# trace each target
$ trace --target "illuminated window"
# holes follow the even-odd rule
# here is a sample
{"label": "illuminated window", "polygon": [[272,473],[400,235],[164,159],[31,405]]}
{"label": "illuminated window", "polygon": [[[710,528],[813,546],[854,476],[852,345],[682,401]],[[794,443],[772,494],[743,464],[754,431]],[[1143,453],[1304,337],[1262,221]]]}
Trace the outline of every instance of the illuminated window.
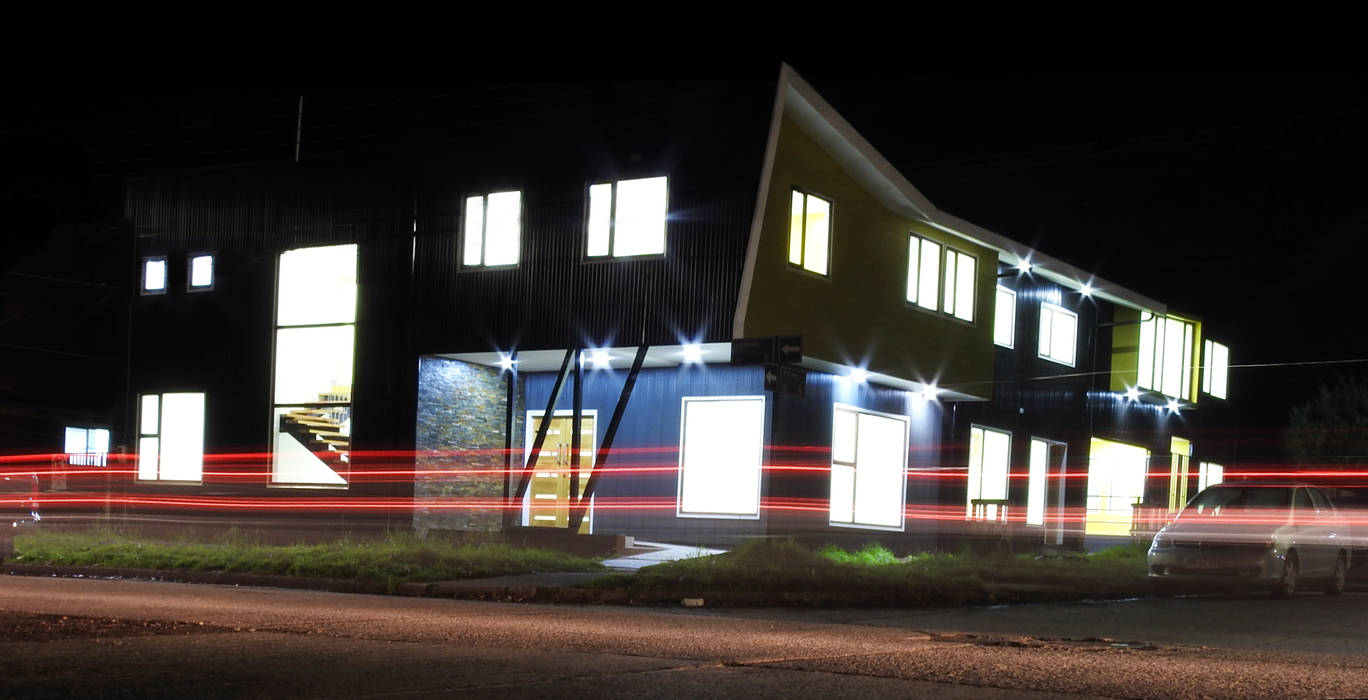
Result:
{"label": "illuminated window", "polygon": [[907,294],[907,301],[929,310],[935,310],[938,305],[939,281],[941,254],[941,245],[935,242],[915,235],[909,235],[909,252]]}
{"label": "illuminated window", "polygon": [[189,261],[188,278],[188,287],[190,291],[205,291],[213,288],[214,282],[214,257],[209,254],[199,254],[191,257]]}
{"label": "illuminated window", "polygon": [[976,261],[973,256],[951,249],[946,249],[944,292],[942,298],[942,311],[964,321],[972,322],[974,318],[974,294],[976,282]]}
{"label": "illuminated window", "polygon": [[794,190],[791,199],[789,246],[788,263],[821,275],[829,275],[831,224],[832,202],[817,196]]}
{"label": "illuminated window", "polygon": [[1205,462],[1199,462],[1199,469],[1198,492],[1208,487],[1222,483],[1224,480],[1224,469],[1223,465]]}
{"label": "illuminated window", "polygon": [[586,255],[590,257],[620,257],[664,254],[667,210],[667,178],[663,176],[595,184],[589,187],[589,213]]}
{"label": "illuminated window", "polygon": [[145,295],[164,294],[167,288],[167,262],[165,257],[144,258],[142,268],[141,292]]}
{"label": "illuminated window", "polygon": [[1186,398],[1191,395],[1195,328],[1195,324],[1179,318],[1151,315],[1140,324],[1140,335],[1137,382],[1140,388],[1152,390],[1176,398]]}
{"label": "illuminated window", "polygon": [[1016,307],[1016,292],[999,285],[996,289],[994,320],[994,342],[998,345],[1009,348],[1014,347]]}
{"label": "illuminated window", "polygon": [[1225,345],[1209,340],[1204,340],[1204,370],[1202,374],[1202,390],[1213,397],[1225,399],[1227,395],[1228,361],[1228,349]]}
{"label": "illuminated window", "polygon": [[830,524],[899,530],[903,527],[906,497],[906,461],[908,449],[908,421],[907,417],[869,412],[836,403],[834,411],[829,517]]}
{"label": "illuminated window", "polygon": [[514,265],[519,262],[519,253],[522,211],[521,191],[508,191],[470,197],[466,198],[463,255],[463,264],[467,266],[495,266]]}
{"label": "illuminated window", "polygon": [[204,431],[205,397],[204,393],[166,393],[162,394],[145,394],[140,397],[137,479],[147,481],[164,481],[198,483],[202,477]]}
{"label": "illuminated window", "polygon": [[996,519],[998,515],[997,504],[984,504],[977,510],[974,501],[1007,500],[1011,434],[1005,431],[975,425],[971,426],[966,505],[966,516],[972,518]]}
{"label": "illuminated window", "polygon": [[1042,358],[1070,366],[1074,366],[1076,358],[1077,332],[1077,314],[1054,304],[1042,302],[1040,313],[1040,330],[1038,342],[1038,356]]}
{"label": "illuminated window", "polygon": [[356,244],[290,250],[281,254],[278,279],[273,402],[271,417],[273,439],[272,484],[346,486],[350,463],[353,367],[357,288],[357,248]]}
{"label": "illuminated window", "polygon": [[684,397],[682,407],[678,508],[677,515],[702,517],[759,518],[761,467],[764,425],[764,396],[750,397]]}
{"label": "illuminated window", "polygon": [[1133,515],[1133,506],[1143,498],[1150,451],[1140,447],[1092,437],[1090,444],[1086,499],[1085,534],[1093,535],[1129,536]]}
{"label": "illuminated window", "polygon": [[93,466],[106,466],[109,446],[109,430],[101,428],[90,428],[68,427],[65,430],[64,450],[69,465]]}

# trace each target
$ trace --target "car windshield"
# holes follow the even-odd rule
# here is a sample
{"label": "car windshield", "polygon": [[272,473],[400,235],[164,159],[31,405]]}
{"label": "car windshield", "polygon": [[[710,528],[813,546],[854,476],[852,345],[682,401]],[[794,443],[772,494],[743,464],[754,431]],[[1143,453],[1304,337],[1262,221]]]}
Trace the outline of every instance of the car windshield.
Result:
{"label": "car windshield", "polygon": [[1182,512],[1181,519],[1192,519],[1244,513],[1255,510],[1264,511],[1281,510],[1288,513],[1291,503],[1292,489],[1287,487],[1265,486],[1251,486],[1235,487],[1223,486],[1208,489],[1197,495]]}

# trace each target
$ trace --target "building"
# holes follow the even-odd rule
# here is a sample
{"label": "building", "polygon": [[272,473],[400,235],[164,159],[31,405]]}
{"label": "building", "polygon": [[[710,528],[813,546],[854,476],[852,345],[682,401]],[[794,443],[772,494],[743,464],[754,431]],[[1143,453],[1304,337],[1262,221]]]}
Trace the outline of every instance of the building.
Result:
{"label": "building", "polygon": [[749,84],[496,88],[408,115],[393,137],[328,151],[340,138],[298,136],[294,162],[167,169],[128,178],[125,197],[140,291],[131,306],[127,418],[113,431],[131,455],[126,475],[107,487],[130,516],[204,509],[240,517],[313,518],[454,531],[539,527],[711,545],[757,536],[884,540],[906,549],[944,545],[967,533],[1004,532],[1054,546],[1128,535],[1137,520],[1178,508],[1196,488],[1219,479],[1229,440],[1197,438],[1198,420],[1224,410],[1228,351],[1197,319],[937,209],[801,78],[786,66],[766,91]]}

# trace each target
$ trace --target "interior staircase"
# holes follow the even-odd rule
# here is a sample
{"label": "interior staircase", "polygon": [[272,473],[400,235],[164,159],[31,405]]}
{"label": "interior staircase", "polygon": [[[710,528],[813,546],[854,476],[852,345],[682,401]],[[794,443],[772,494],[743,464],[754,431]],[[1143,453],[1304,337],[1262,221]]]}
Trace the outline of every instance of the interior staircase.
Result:
{"label": "interior staircase", "polygon": [[[291,435],[335,471],[349,463],[350,436],[343,432],[343,420],[349,408],[318,407],[293,409],[280,416],[280,431]],[[319,395],[319,401],[349,401],[349,391],[339,391],[340,387],[335,387],[331,393]]]}

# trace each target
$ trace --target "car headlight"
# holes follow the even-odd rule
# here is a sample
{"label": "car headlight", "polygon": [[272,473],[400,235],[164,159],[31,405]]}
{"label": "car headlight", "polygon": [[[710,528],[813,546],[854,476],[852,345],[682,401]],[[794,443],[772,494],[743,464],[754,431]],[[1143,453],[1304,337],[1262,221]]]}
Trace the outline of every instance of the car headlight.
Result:
{"label": "car headlight", "polygon": [[1153,541],[1153,546],[1156,548],[1167,548],[1172,546],[1169,537],[1164,534],[1158,534]]}

